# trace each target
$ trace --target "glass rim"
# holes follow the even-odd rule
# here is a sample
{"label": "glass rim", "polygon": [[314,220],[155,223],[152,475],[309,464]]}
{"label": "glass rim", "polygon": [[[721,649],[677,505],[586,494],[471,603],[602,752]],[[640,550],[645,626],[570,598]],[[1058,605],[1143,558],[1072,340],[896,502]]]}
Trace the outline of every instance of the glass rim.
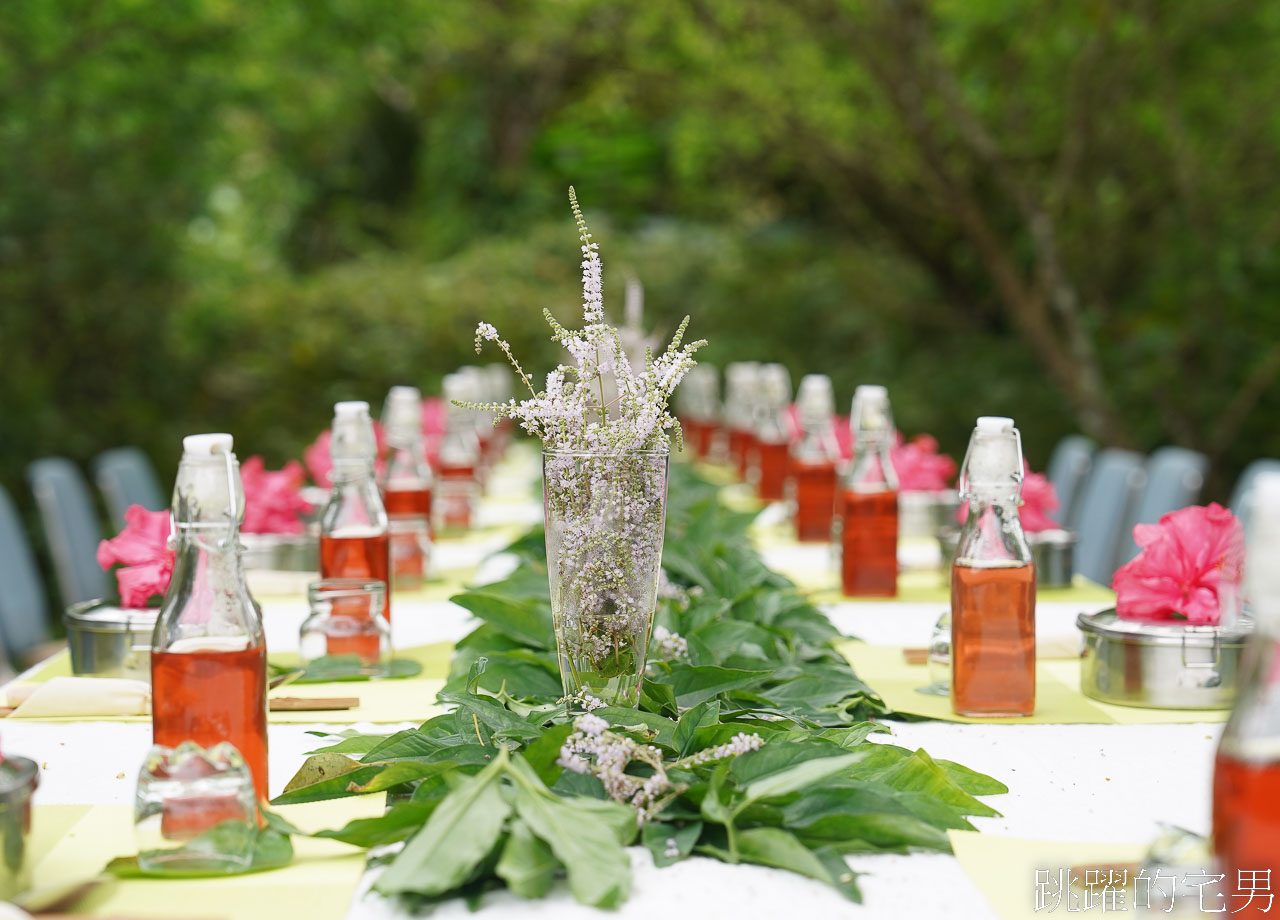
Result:
{"label": "glass rim", "polygon": [[551,449],[543,447],[542,456],[567,457],[602,458],[621,458],[630,456],[649,457],[669,457],[671,453],[670,448],[662,449],[594,450],[566,449]]}
{"label": "glass rim", "polygon": [[307,592],[309,599],[320,595],[333,596],[351,596],[371,594],[385,594],[387,587],[387,583],[380,579],[352,578],[325,578],[307,583]]}

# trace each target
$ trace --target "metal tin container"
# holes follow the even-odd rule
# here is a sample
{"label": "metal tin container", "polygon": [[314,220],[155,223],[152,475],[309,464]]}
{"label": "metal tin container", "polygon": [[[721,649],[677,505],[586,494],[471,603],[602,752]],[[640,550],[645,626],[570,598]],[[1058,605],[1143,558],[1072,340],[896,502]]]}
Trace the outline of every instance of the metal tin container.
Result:
{"label": "metal tin container", "polygon": [[1053,588],[1071,587],[1074,568],[1074,549],[1079,537],[1073,532],[1062,529],[1056,529],[1027,534],[1028,540],[1036,567],[1036,578],[1038,587]]}
{"label": "metal tin container", "polygon": [[80,676],[121,677],[150,681],[150,649],[159,608],[128,609],[104,604],[100,599],[72,605],[64,615],[73,673]]}
{"label": "metal tin container", "polygon": [[[1036,566],[1036,585],[1041,588],[1069,588],[1072,584],[1074,561],[1074,548],[1079,538],[1074,532],[1065,530],[1051,530],[1025,534]],[[949,578],[949,571],[955,555],[961,529],[953,525],[939,532],[938,538],[942,553],[945,578]]]}
{"label": "metal tin container", "polygon": [[941,529],[953,523],[960,501],[956,490],[937,491],[905,491],[899,493],[899,538],[936,537]]}
{"label": "metal tin container", "polygon": [[313,534],[284,535],[280,534],[242,534],[240,538],[242,546],[242,563],[246,570],[288,571],[295,572],[319,572],[319,539]]}
{"label": "metal tin container", "polygon": [[1086,696],[1107,703],[1154,709],[1228,709],[1234,704],[1238,686],[1240,653],[1252,629],[1252,620],[1242,616],[1232,627],[1198,626],[1127,621],[1117,618],[1114,608],[1096,613],[1078,615],[1077,624],[1083,633],[1084,645],[1081,667],[1081,690]]}
{"label": "metal tin container", "polygon": [[30,863],[27,852],[31,828],[31,799],[39,783],[39,769],[34,761],[20,757],[6,757],[0,767],[0,900],[11,900],[25,891],[30,885]]}

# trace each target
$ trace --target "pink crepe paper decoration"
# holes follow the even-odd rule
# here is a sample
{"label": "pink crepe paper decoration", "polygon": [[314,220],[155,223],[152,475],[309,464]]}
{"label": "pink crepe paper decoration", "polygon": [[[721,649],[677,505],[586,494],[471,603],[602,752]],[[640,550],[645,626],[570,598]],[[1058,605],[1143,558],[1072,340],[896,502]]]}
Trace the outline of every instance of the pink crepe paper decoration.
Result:
{"label": "pink crepe paper decoration", "polygon": [[[330,474],[332,467],[330,452],[331,429],[327,428],[322,430],[313,442],[303,451],[303,463],[314,484],[327,488],[331,485]],[[386,446],[384,430],[380,423],[375,420],[373,425],[378,452],[378,457],[375,463],[376,470],[381,471],[383,464],[382,454]]]}
{"label": "pink crepe paper decoration", "polygon": [[130,505],[125,514],[126,526],[116,537],[100,542],[97,552],[97,561],[104,570],[118,564],[116,575],[122,606],[128,608],[144,608],[153,596],[166,593],[173,572],[174,554],[167,544],[170,531],[169,511],[152,512],[140,505]]}
{"label": "pink crepe paper decoration", "polygon": [[[1029,472],[1024,461],[1024,476],[1021,492],[1021,505],[1019,509],[1019,518],[1024,531],[1028,533],[1037,533],[1049,530],[1060,529],[1061,525],[1049,515],[1059,509],[1059,502],[1054,487],[1044,474]],[[965,501],[957,511],[957,518],[962,524],[967,518],[969,505]]]}
{"label": "pink crepe paper decoration", "polygon": [[301,516],[312,511],[312,506],[300,493],[305,474],[302,465],[296,460],[290,461],[279,471],[267,471],[262,456],[254,456],[245,460],[240,467],[245,497],[245,512],[242,531],[246,533],[291,534],[301,533],[305,528]]}
{"label": "pink crepe paper decoration", "polygon": [[1214,502],[1207,506],[1192,506],[1163,515],[1158,524],[1135,524],[1133,538],[1143,550],[1114,574],[1112,585],[1117,594],[1117,615],[1123,619],[1152,622],[1184,622],[1194,625],[1219,625],[1224,601],[1238,593],[1242,577],[1245,546],[1242,524],[1229,510]]}
{"label": "pink crepe paper decoration", "polygon": [[901,432],[896,435],[897,444],[891,450],[891,458],[899,484],[899,490],[903,492],[931,492],[948,490],[956,472],[956,462],[949,456],[938,453],[938,442],[930,435],[922,434],[907,442],[903,442]]}

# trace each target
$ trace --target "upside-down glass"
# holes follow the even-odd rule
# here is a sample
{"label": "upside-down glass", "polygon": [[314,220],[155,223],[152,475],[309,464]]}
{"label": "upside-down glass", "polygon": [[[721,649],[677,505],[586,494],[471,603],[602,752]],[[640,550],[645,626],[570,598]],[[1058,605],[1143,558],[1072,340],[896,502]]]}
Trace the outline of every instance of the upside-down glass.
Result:
{"label": "upside-down glass", "polygon": [[369,676],[386,675],[391,654],[390,626],[381,614],[386,591],[385,581],[353,578],[321,579],[308,585],[308,598],[311,614],[301,627],[299,650],[302,660],[307,663],[326,656],[355,656],[351,673]]}
{"label": "upside-down glass", "polygon": [[669,455],[666,450],[601,453],[545,450],[544,455],[544,507],[551,605],[564,693],[572,704],[588,695],[611,705],[636,705],[652,627],[663,546]]}
{"label": "upside-down glass", "polygon": [[139,774],[135,800],[135,825],[139,867],[145,872],[234,872],[247,870],[251,862],[258,824],[253,777],[245,761],[235,746],[224,741],[206,749],[188,740],[174,748],[156,744],[150,750]]}

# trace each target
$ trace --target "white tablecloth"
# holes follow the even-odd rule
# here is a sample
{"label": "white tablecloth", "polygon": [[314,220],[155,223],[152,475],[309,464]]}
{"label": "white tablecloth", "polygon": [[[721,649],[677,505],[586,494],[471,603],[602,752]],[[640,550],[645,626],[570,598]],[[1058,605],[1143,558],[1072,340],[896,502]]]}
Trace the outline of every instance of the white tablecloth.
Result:
{"label": "white tablecloth", "polygon": [[[986,800],[1004,816],[973,821],[984,832],[1034,838],[1090,841],[1145,842],[1155,835],[1158,821],[1208,832],[1211,765],[1220,725],[973,725],[894,722],[891,735],[873,739],[926,750],[935,757],[954,760],[1003,780],[1012,792]],[[668,869],[656,870],[643,848],[633,848],[634,892],[615,916],[648,920],[658,917],[748,918],[851,917],[874,918],[995,916],[953,856],[937,854],[850,856],[851,867],[860,872],[865,905],[853,905],[826,887],[787,872],[696,858]],[[5,750],[31,757],[44,767],[37,803],[131,803],[137,771],[151,738],[147,724],[102,722],[46,723],[12,721],[0,726]],[[942,608],[937,604],[861,603],[832,605],[827,609],[838,628],[876,644],[924,645]],[[445,602],[396,605],[393,615],[395,645],[403,647],[459,638],[476,624],[464,610]],[[503,892],[485,895],[485,915],[493,920],[517,917],[593,918],[601,913],[575,904],[561,885],[544,901],[528,902]],[[270,790],[276,795],[319,740],[305,732],[326,726],[270,725]],[[294,649],[306,605],[293,601],[271,601],[264,607],[270,649]],[[1072,605],[1046,604],[1039,609],[1038,633],[1042,638],[1071,636],[1076,609]],[[347,917],[378,920],[400,916],[393,905],[375,896],[356,895]],[[451,902],[437,908],[434,917],[472,916],[463,902]],[[479,545],[466,549],[475,559],[453,561],[478,563],[496,547]],[[1030,906],[1034,879],[1009,879],[1009,885],[1025,887]],[[487,563],[489,575],[502,572],[502,560]]]}

